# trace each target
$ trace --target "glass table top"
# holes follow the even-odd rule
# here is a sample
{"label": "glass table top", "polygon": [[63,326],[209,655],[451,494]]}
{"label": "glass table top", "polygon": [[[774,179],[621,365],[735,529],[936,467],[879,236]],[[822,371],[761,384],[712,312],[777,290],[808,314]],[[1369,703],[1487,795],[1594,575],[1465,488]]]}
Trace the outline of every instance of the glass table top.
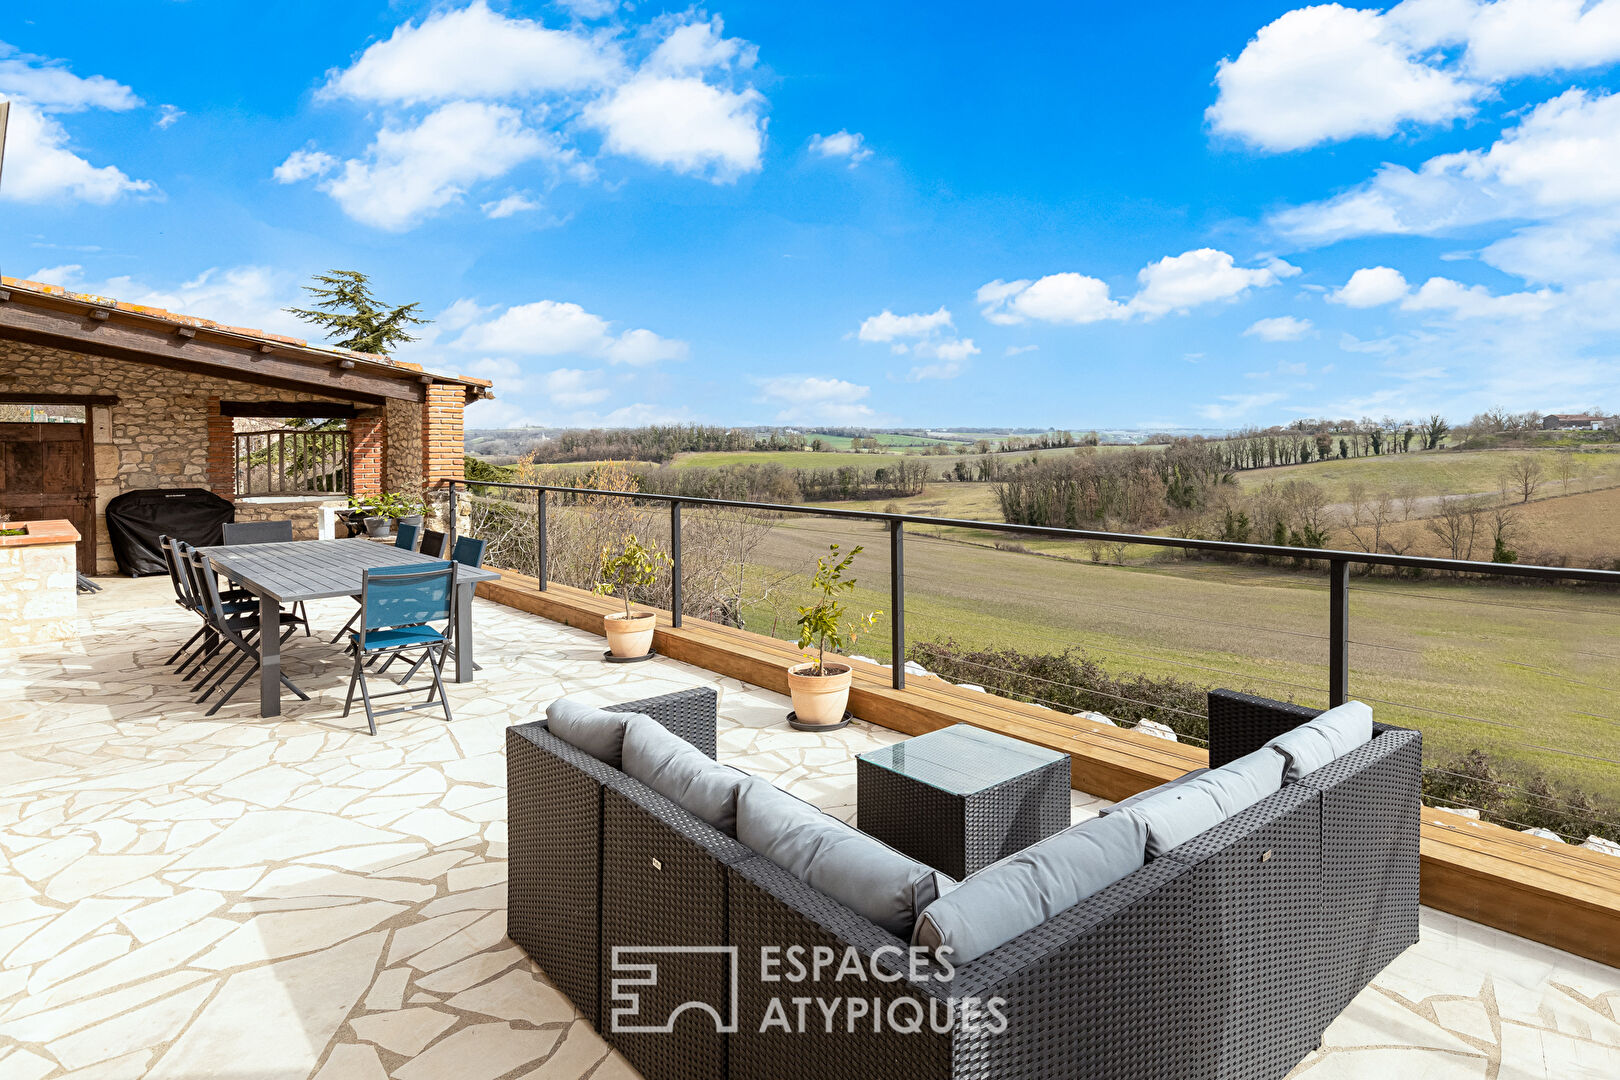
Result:
{"label": "glass table top", "polygon": [[1054,762],[1069,759],[1066,754],[966,724],[958,724],[893,744],[859,755],[860,760],[954,794],[968,795],[1007,781]]}

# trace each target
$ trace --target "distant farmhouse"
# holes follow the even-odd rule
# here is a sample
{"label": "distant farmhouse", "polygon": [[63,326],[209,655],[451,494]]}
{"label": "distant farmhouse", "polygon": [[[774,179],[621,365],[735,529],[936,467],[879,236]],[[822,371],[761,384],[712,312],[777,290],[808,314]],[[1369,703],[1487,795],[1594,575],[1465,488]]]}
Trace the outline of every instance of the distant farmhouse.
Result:
{"label": "distant farmhouse", "polygon": [[1541,426],[1543,430],[1600,430],[1614,425],[1615,420],[1601,415],[1583,414],[1553,414],[1543,416]]}

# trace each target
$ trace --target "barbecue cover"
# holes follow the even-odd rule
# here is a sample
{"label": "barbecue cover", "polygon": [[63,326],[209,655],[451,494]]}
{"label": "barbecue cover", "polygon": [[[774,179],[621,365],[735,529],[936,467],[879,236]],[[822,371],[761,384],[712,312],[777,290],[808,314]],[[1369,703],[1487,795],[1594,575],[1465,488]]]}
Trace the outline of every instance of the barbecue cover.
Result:
{"label": "barbecue cover", "polygon": [[133,576],[165,574],[169,571],[160,551],[159,536],[169,536],[199,547],[223,544],[222,525],[235,519],[234,507],[231,502],[205,489],[188,488],[184,489],[146,489],[127,492],[110,500],[105,511],[106,526],[120,572]]}

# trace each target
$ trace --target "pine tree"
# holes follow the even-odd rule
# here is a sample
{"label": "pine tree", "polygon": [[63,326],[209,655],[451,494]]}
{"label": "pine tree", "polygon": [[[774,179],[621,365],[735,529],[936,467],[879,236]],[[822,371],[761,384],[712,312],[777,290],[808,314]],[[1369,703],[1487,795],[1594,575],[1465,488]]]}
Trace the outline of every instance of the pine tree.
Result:
{"label": "pine tree", "polygon": [[314,276],[316,284],[303,286],[315,299],[315,309],[287,308],[288,312],[305,321],[316,324],[326,331],[328,338],[343,337],[331,343],[337,347],[386,356],[395,345],[418,340],[404,329],[411,324],[426,324],[429,320],[417,317],[418,302],[389,309],[371,295],[368,276],[356,271],[333,270],[326,274]]}

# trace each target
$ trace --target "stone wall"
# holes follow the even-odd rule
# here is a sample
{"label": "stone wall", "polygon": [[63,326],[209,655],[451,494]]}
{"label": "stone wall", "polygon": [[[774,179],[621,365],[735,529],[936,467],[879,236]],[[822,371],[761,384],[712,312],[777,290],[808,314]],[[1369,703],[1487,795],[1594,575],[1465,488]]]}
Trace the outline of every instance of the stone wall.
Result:
{"label": "stone wall", "polygon": [[[6,384],[7,392],[118,396],[117,406],[91,409],[95,450],[96,508],[99,520],[112,496],[137,488],[213,487],[209,472],[209,399],[300,401],[336,400],[320,395],[273,389],[227,379],[9,341],[0,341],[0,370],[17,377]],[[405,451],[388,455],[390,490],[420,489],[421,448],[419,403],[402,402],[386,411],[389,419],[400,413],[408,442]],[[115,564],[103,521],[98,521],[97,572],[114,572]],[[261,506],[245,512],[244,518],[261,516]]]}
{"label": "stone wall", "polygon": [[384,491],[399,494],[420,495],[423,484],[422,457],[422,405],[412,402],[391,399],[387,402],[386,413],[387,440],[382,481]]}
{"label": "stone wall", "polygon": [[0,546],[0,650],[54,644],[74,638],[77,632],[76,555],[77,545],[73,540],[12,546],[24,538],[6,537],[10,544]]}

